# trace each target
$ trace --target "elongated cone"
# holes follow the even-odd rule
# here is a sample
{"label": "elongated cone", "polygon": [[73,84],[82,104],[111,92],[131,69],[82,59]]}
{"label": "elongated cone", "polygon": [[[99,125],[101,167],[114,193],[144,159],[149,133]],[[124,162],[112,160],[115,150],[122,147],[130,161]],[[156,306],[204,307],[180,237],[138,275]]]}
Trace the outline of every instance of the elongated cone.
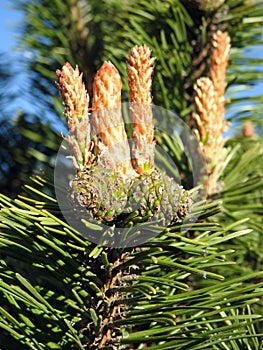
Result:
{"label": "elongated cone", "polygon": [[197,130],[197,136],[199,137],[200,147],[206,160],[208,177],[205,184],[209,195],[217,191],[219,187],[218,181],[224,157],[223,151],[224,141],[222,133],[222,125],[224,121],[220,117],[220,113],[218,112],[217,95],[213,83],[210,78],[203,77],[197,80],[196,84],[194,85],[195,97],[196,113],[193,115],[196,122]]}
{"label": "elongated cone", "polygon": [[104,62],[102,66],[95,76],[93,85],[92,120],[92,136],[94,134],[96,151],[98,155],[99,162],[103,164],[114,171],[119,171],[126,176],[130,176],[133,171],[130,158],[130,150],[121,110],[121,94],[122,84],[120,76],[114,65],[109,62]]}
{"label": "elongated cone", "polygon": [[151,50],[145,45],[143,46],[137,46],[133,47],[127,59],[127,65],[128,81],[130,92],[130,113],[133,127],[132,134],[132,163],[134,168],[138,174],[151,171],[154,167],[154,150],[155,146],[154,137],[154,125],[152,113],[152,100],[151,93],[152,81],[153,65],[155,58],[150,58]]}
{"label": "elongated cone", "polygon": [[56,70],[56,83],[60,92],[65,108],[65,115],[67,119],[70,134],[67,138],[67,140],[72,147],[74,154],[73,165],[78,169],[82,169],[90,166],[93,158],[92,152],[93,144],[90,137],[90,123],[88,114],[89,98],[84,84],[82,80],[82,75],[79,71],[78,66],[76,66],[75,71],[68,62],[63,65],[61,72],[60,70]]}
{"label": "elongated cone", "polygon": [[211,62],[209,72],[209,77],[203,77],[198,79],[194,85],[196,113],[194,113],[194,117],[196,124],[196,132],[199,139],[201,148],[206,159],[208,176],[207,185],[208,194],[212,194],[218,190],[219,186],[218,180],[220,176],[223,164],[225,151],[223,147],[224,143],[223,133],[226,129],[225,112],[225,100],[224,96],[226,85],[226,73],[230,50],[230,39],[227,33],[218,31],[213,34],[212,39]]}
{"label": "elongated cone", "polygon": [[70,64],[71,63],[66,62],[63,66],[61,71],[57,69],[56,74],[57,80],[56,82],[59,90],[62,97],[65,108],[65,115],[67,119],[70,132],[73,134],[76,126],[82,118],[86,116],[88,113],[89,97],[82,81],[82,75],[79,71],[78,66],[76,66],[75,71]]}
{"label": "elongated cone", "polygon": [[230,51],[230,38],[227,32],[222,32],[218,30],[218,31],[213,34],[212,39],[212,48],[210,69],[209,76],[213,83],[216,94],[217,114],[217,123],[216,127],[218,131],[218,133],[220,129],[222,134],[225,128],[224,113],[225,98],[224,97],[226,85],[226,70],[227,70]]}
{"label": "elongated cone", "polygon": [[216,164],[221,163],[222,154],[222,148],[224,143],[222,133],[222,120],[219,120],[218,113],[217,97],[215,89],[213,83],[209,78],[205,77],[198,79],[194,86],[196,111],[195,118],[198,129],[198,132],[202,148],[208,164],[213,167],[209,170],[212,172],[212,170]]}
{"label": "elongated cone", "polygon": [[195,118],[197,125],[199,134],[199,138],[204,148],[206,144],[210,144],[210,139],[213,140],[215,136],[217,136],[214,129],[216,124],[217,107],[216,102],[216,96],[215,89],[213,83],[210,79],[206,77],[202,77],[197,80],[194,86],[195,96],[195,102],[196,110],[197,114],[195,114]]}

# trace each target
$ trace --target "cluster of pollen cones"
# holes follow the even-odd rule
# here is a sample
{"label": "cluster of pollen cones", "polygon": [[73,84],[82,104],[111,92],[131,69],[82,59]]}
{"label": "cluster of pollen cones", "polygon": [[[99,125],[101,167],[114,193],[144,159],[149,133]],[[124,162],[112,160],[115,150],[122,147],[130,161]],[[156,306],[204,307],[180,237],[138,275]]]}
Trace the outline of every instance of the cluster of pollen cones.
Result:
{"label": "cluster of pollen cones", "polygon": [[[111,62],[105,62],[96,74],[93,83],[93,98],[89,109],[89,97],[77,66],[74,70],[69,63],[65,63],[61,71],[57,69],[57,84],[63,100],[70,133],[68,140],[74,151],[74,165],[77,169],[82,170],[90,167],[95,157],[107,167],[114,171],[118,171],[125,176],[129,176],[135,172],[140,175],[146,171],[154,168],[154,128],[151,107],[152,103],[151,90],[154,58],[150,58],[151,52],[147,46],[134,46],[127,58],[127,64],[128,82],[130,90],[130,112],[132,127],[132,143],[130,149],[121,110],[121,98],[122,82],[119,72]],[[88,114],[91,108],[92,113]]]}
{"label": "cluster of pollen cones", "polygon": [[94,218],[104,222],[115,222],[121,217],[122,221],[129,222],[130,215],[138,221],[156,217],[166,225],[174,221],[178,222],[190,212],[192,203],[189,194],[171,178],[155,169],[154,164],[155,141],[154,136],[154,125],[152,111],[152,98],[151,94],[153,67],[155,59],[151,57],[151,50],[146,45],[133,47],[126,61],[130,100],[129,109],[131,127],[131,140],[128,139],[122,114],[121,96],[122,82],[119,72],[112,63],[105,61],[94,77],[92,102],[90,101],[78,67],[74,69],[66,62],[62,69],[56,72],[57,78],[56,82],[64,103],[66,117],[68,122],[69,132],[67,140],[73,151],[73,165],[76,171],[76,176],[70,184],[72,197]]}
{"label": "cluster of pollen cones", "polygon": [[[170,218],[170,222],[181,220],[177,213],[182,212],[181,217],[186,215],[191,209],[191,199],[182,188],[164,174],[160,174],[154,167],[154,157],[155,145],[151,95],[153,67],[155,59],[151,57],[151,50],[146,45],[133,47],[126,61],[130,100],[129,111],[132,129],[130,143],[128,139],[122,114],[121,96],[122,84],[120,74],[113,64],[105,61],[94,77],[92,102],[90,100],[78,68],[73,69],[69,63],[65,63],[61,71],[57,70],[57,85],[63,100],[70,133],[67,140],[73,151],[72,161],[77,174],[71,185],[74,198],[97,218],[108,221],[112,220],[120,215],[124,209],[127,198],[139,204],[139,214],[145,217],[153,216],[157,213]],[[198,139],[202,153],[206,161],[208,176],[204,181],[208,194],[212,194],[218,190],[218,181],[224,160],[223,148],[224,144],[223,133],[226,127],[224,116],[226,77],[230,48],[230,39],[227,33],[216,31],[212,37],[210,64],[208,76],[199,78],[194,85],[195,98],[194,129]]]}

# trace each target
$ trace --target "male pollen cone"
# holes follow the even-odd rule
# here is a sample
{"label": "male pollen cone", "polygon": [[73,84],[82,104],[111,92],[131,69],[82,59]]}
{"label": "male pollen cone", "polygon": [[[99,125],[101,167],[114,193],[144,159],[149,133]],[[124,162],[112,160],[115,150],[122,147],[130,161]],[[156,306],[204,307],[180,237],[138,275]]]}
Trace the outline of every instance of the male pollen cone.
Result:
{"label": "male pollen cone", "polygon": [[154,168],[154,124],[152,114],[152,98],[151,94],[152,82],[152,75],[154,70],[153,65],[155,58],[151,58],[151,51],[148,46],[144,45],[145,46],[137,46],[133,47],[127,59],[127,65],[128,83],[130,91],[130,100],[131,106],[130,111],[133,128],[132,135],[132,158],[133,166],[138,174],[142,174],[147,169],[148,171]]}
{"label": "male pollen cone", "polygon": [[112,170],[120,170],[125,174],[129,173],[132,169],[130,158],[130,151],[121,110],[121,93],[122,85],[121,78],[118,71],[112,63],[108,62],[104,62],[102,66],[95,76],[93,85],[92,118],[92,133],[95,139],[95,146],[97,154],[100,155],[106,147],[111,158],[108,163],[115,168]]}
{"label": "male pollen cone", "polygon": [[65,114],[69,127],[70,132],[73,133],[77,124],[81,121],[82,118],[88,116],[89,97],[86,90],[85,86],[82,80],[82,73],[80,74],[78,66],[74,70],[70,64],[71,63],[66,62],[63,66],[61,71],[59,70],[56,71],[56,83],[58,87],[60,93],[65,107]]}

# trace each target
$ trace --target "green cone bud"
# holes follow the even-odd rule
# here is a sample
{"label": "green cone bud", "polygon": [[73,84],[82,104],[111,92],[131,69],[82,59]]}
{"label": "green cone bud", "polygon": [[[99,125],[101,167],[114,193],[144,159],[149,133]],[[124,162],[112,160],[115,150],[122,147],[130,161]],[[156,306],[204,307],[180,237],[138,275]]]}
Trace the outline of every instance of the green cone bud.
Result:
{"label": "green cone bud", "polygon": [[135,178],[131,181],[125,180],[121,174],[99,166],[95,166],[82,172],[73,179],[70,184],[70,195],[75,204],[82,209],[87,211],[91,218],[108,224],[120,222],[122,227],[131,222],[136,223],[148,221],[158,221],[163,226],[182,221],[191,210],[192,201],[188,192],[186,191],[171,178],[164,174],[155,170],[150,173],[141,175]]}
{"label": "green cone bud", "polygon": [[106,222],[110,222],[123,212],[127,201],[127,197],[129,186],[129,181],[124,179],[121,174],[97,165],[79,173],[70,183],[70,195],[74,202],[81,207],[86,209],[91,218]]}
{"label": "green cone bud", "polygon": [[139,218],[145,218],[145,221],[149,220],[160,220],[161,225],[166,226],[172,223],[179,222],[191,211],[192,201],[188,192],[184,190],[182,186],[178,185],[173,179],[162,173],[155,170],[150,173],[141,175],[133,181],[129,191],[129,200],[130,208],[137,209]]}

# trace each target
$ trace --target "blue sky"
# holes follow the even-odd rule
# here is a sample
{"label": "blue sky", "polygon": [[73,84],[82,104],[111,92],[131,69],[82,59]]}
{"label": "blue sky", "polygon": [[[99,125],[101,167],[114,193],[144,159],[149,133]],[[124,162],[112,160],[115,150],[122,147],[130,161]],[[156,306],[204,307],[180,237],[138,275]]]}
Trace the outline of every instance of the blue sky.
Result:
{"label": "blue sky", "polygon": [[0,51],[3,52],[9,52],[11,55],[11,46],[15,44],[15,40],[16,26],[17,28],[21,19],[21,13],[12,9],[11,8],[10,2],[7,0],[0,0],[0,34],[1,38],[0,43]]}
{"label": "blue sky", "polygon": [[11,82],[9,87],[10,91],[19,91],[18,98],[13,101],[13,103],[6,105],[4,110],[8,117],[15,117],[18,110],[22,109],[29,112],[32,111],[30,104],[23,99],[22,93],[24,84],[27,80],[27,76],[24,69],[22,64],[23,58],[23,53],[16,50],[16,38],[18,35],[19,25],[22,20],[22,16],[21,11],[16,11],[12,6],[12,1],[6,0],[0,0],[0,53],[4,54],[4,58],[8,59],[8,62],[10,62],[10,67],[15,70],[16,74]]}

